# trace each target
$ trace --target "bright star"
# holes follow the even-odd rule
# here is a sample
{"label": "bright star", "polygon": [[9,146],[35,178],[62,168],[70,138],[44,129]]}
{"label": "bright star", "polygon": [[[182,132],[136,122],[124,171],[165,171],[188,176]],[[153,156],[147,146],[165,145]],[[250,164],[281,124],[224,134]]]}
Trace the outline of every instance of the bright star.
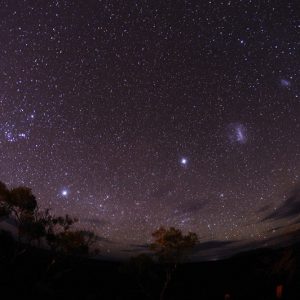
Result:
{"label": "bright star", "polygon": [[18,136],[20,138],[24,138],[25,139],[27,137],[25,133],[19,133]]}
{"label": "bright star", "polygon": [[183,165],[187,164],[187,159],[186,158],[182,158],[181,161],[181,162]]}
{"label": "bright star", "polygon": [[181,158],[180,163],[183,165],[187,165],[188,162],[187,158]]}
{"label": "bright star", "polygon": [[65,188],[63,191],[62,189],[61,195],[64,197],[68,196],[68,192]]}

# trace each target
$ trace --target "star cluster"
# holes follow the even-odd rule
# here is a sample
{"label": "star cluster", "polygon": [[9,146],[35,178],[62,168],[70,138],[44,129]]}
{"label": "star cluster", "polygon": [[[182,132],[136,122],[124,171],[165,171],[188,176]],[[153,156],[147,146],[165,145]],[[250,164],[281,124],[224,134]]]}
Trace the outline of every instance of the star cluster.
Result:
{"label": "star cluster", "polygon": [[290,191],[299,183],[300,159],[299,38],[300,24],[296,1],[122,1],[57,1],[5,0],[0,3],[0,179],[10,186],[23,184],[31,187],[40,200],[42,207],[49,207],[57,214],[68,213],[78,217],[80,226],[92,230],[109,241],[106,250],[119,252],[149,242],[152,231],[161,225],[178,227],[184,231],[195,231],[203,241],[242,241],[263,240],[276,233],[279,224],[291,224],[292,219],[264,219],[284,204]]}

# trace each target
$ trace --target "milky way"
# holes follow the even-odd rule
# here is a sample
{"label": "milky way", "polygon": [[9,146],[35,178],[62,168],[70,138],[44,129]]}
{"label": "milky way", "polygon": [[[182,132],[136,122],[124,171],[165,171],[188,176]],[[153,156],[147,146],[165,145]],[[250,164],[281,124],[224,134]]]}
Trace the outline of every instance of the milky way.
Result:
{"label": "milky way", "polygon": [[55,214],[69,213],[80,218],[79,226],[93,230],[107,241],[101,250],[120,255],[133,253],[151,240],[151,232],[161,225],[178,227],[184,231],[193,231],[198,234],[202,243],[215,241],[222,245],[231,242],[237,245],[265,241],[280,233],[280,228],[295,222],[295,214],[276,215],[286,204],[293,190],[299,182],[300,160],[299,51],[299,14],[296,10],[298,1],[94,1],[42,1],[2,0],[0,6],[0,180],[11,186],[26,185],[32,188],[43,208],[50,207]]}

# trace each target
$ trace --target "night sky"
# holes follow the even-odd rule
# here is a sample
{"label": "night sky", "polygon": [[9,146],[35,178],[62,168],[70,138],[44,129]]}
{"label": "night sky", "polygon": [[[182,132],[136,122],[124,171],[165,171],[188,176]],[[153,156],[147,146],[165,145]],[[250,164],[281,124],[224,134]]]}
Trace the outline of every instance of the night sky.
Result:
{"label": "night sky", "polygon": [[78,226],[94,231],[107,242],[102,248],[103,253],[118,255],[135,253],[151,240],[151,234],[159,225],[172,226],[197,233],[202,243],[213,249],[232,243],[238,245],[252,245],[269,240],[286,229],[289,224],[297,223],[300,212],[300,193],[296,189],[300,180],[300,91],[299,87],[300,35],[300,14],[298,1],[182,1],[95,1],[51,1],[1,0],[0,5],[0,180],[11,186],[24,185],[31,187],[43,208],[50,207],[55,214],[72,214],[80,219]]}

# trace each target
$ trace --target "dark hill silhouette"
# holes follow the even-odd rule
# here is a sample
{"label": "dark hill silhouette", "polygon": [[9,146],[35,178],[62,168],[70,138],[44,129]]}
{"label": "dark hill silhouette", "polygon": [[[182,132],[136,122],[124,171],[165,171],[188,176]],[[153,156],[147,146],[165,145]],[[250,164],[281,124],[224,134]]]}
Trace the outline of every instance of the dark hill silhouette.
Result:
{"label": "dark hill silhouette", "polygon": [[[142,273],[138,272],[136,266],[130,262],[115,262],[63,254],[53,256],[52,252],[48,250],[32,247],[27,248],[23,253],[12,259],[12,252],[15,241],[8,233],[1,231],[0,236],[0,282],[2,295],[6,294],[13,298],[26,297],[33,299],[147,299],[159,299],[159,294],[164,276],[162,265],[158,264],[147,263],[142,266]],[[170,287],[165,295],[165,299],[224,299],[226,293],[232,299],[275,299],[275,289],[277,285],[284,284],[283,299],[299,299],[300,293],[300,242],[292,246],[276,249],[259,249],[242,253],[225,260],[195,263],[189,263],[181,264],[173,277]],[[285,253],[291,253],[288,257]]]}

